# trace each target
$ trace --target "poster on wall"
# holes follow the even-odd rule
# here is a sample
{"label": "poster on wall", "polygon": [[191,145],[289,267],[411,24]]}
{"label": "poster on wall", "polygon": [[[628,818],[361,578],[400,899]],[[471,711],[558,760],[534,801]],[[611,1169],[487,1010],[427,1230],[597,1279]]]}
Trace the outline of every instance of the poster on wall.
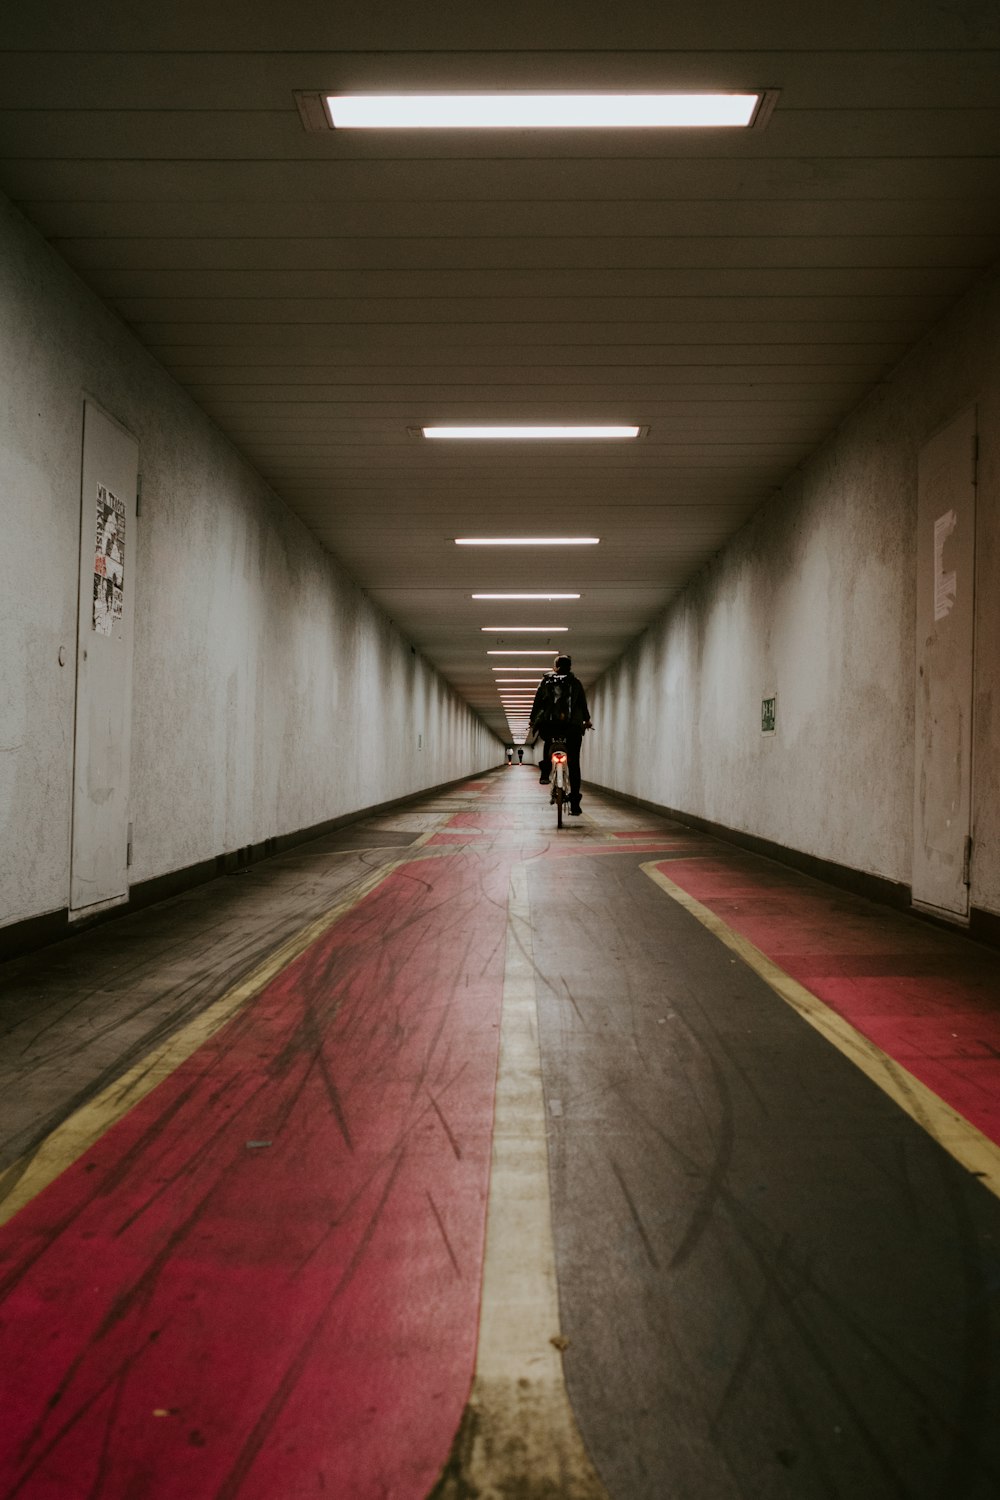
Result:
{"label": "poster on wall", "polygon": [[96,633],[108,636],[112,634],[113,625],[122,620],[123,602],[125,543],[125,502],[102,484],[97,485],[97,519],[93,590],[93,628]]}
{"label": "poster on wall", "polygon": [[958,515],[953,508],[935,520],[934,527],[934,618],[936,622],[946,618],[955,606],[957,593],[957,573],[953,570],[945,572],[944,555],[945,544],[958,527]]}

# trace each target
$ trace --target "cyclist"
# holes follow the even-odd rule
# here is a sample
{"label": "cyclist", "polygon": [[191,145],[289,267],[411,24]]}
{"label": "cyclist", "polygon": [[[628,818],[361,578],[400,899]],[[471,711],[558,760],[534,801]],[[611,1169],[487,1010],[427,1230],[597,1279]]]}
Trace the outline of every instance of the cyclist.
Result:
{"label": "cyclist", "polygon": [[559,738],[565,740],[570,788],[570,816],[581,815],[580,749],[585,731],[592,728],[584,687],[571,670],[572,662],[570,656],[560,655],[555,660],[552,671],[544,676],[537,690],[530,715],[531,730],[543,743],[543,755],[540,764],[540,784],[550,784],[552,739]]}

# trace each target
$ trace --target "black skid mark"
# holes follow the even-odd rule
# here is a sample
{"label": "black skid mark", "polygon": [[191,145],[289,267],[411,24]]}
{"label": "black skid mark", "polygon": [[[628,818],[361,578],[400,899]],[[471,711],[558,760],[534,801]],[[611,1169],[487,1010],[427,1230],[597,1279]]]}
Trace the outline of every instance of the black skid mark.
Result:
{"label": "black skid mark", "polygon": [[214,1500],[235,1500],[277,1420],[294,1390],[311,1355],[322,1334],[328,1313],[353,1279],[363,1261],[391,1194],[406,1155],[405,1145],[399,1152],[392,1170],[352,1257],[296,1355],[282,1377],[277,1388],[259,1416],[236,1461],[216,1493]]}

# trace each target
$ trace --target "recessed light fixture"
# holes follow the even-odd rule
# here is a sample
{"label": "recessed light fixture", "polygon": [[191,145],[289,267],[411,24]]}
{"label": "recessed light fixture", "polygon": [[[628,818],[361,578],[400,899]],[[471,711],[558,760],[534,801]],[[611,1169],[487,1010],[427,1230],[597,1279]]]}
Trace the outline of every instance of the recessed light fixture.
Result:
{"label": "recessed light fixture", "polygon": [[596,545],[601,539],[594,537],[463,537],[454,539],[456,545],[467,546],[559,546]]}
{"label": "recessed light fixture", "polygon": [[473,600],[523,600],[548,602],[578,599],[582,596],[578,593],[477,593],[470,595]]}
{"label": "recessed light fixture", "polygon": [[558,626],[531,627],[497,626],[480,626],[481,632],[490,633],[567,633],[570,627]]}
{"label": "recessed light fixture", "polygon": [[549,658],[553,655],[551,650],[535,650],[513,649],[506,650],[496,649],[491,649],[485,654],[492,655],[517,656],[541,656]]}
{"label": "recessed light fixture", "polygon": [[527,441],[536,440],[617,440],[638,438],[644,429],[637,425],[550,424],[491,425],[426,426],[419,429],[425,438],[433,440]]}
{"label": "recessed light fixture", "polygon": [[490,669],[495,673],[505,672],[518,673],[529,673],[538,676],[542,675],[543,669],[538,666],[527,666],[506,665],[502,666],[495,666]]}
{"label": "recessed light fixture", "polygon": [[445,94],[326,94],[326,105],[332,125],[338,129],[574,129],[750,127],[764,96],[764,91],[713,93],[525,93],[503,92]]}

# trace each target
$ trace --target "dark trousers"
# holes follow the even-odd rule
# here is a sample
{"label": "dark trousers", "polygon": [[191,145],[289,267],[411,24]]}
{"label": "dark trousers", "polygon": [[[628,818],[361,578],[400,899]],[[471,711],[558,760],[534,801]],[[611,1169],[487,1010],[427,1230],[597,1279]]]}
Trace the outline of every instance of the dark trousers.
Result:
{"label": "dark trousers", "polygon": [[[580,753],[584,730],[569,727],[561,737],[565,743],[570,787],[570,806],[579,806],[581,795],[581,782]],[[539,765],[541,779],[548,779],[551,774],[551,756],[552,740],[544,740],[543,745],[543,755]]]}

